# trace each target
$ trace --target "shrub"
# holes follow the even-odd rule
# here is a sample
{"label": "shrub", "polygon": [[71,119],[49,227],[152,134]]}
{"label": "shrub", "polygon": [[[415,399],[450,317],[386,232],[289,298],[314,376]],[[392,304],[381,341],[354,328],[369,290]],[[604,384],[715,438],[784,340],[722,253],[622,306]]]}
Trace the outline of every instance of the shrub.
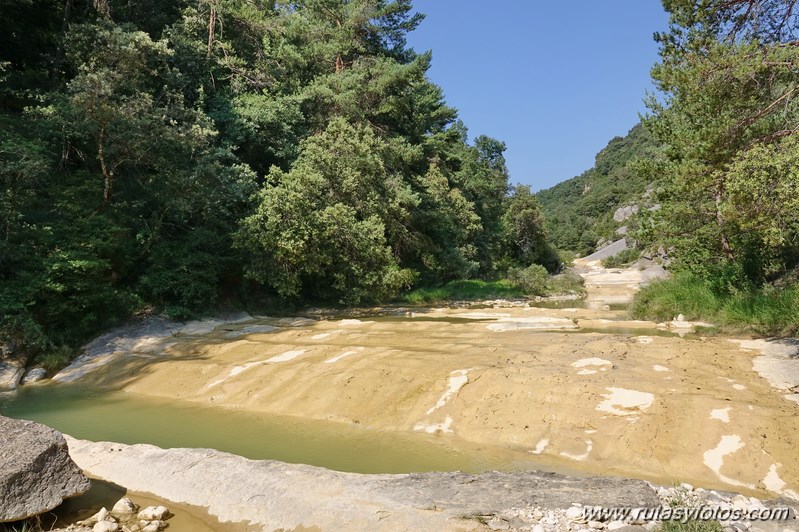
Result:
{"label": "shrub", "polygon": [[585,295],[584,280],[580,275],[572,272],[567,272],[550,277],[547,288],[548,295],[576,294],[581,295]]}
{"label": "shrub", "polygon": [[637,260],[640,255],[640,250],[633,248],[627,248],[612,256],[602,260],[602,265],[606,268],[618,268],[629,264]]}
{"label": "shrub", "polygon": [[549,281],[549,275],[547,271],[543,266],[537,264],[533,264],[525,268],[511,268],[508,273],[508,279],[519,287],[523,291],[525,295],[542,296],[546,294]]}

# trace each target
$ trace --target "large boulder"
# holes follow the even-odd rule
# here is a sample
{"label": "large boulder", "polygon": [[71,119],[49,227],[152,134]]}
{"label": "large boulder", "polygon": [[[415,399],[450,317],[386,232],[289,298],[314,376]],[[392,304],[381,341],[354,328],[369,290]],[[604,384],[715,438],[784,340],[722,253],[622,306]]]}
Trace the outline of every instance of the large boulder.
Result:
{"label": "large boulder", "polygon": [[64,499],[82,494],[90,488],[90,481],[70,458],[66,441],[61,433],[37,423],[0,416],[0,522],[14,521],[27,518],[51,510],[61,504]]}

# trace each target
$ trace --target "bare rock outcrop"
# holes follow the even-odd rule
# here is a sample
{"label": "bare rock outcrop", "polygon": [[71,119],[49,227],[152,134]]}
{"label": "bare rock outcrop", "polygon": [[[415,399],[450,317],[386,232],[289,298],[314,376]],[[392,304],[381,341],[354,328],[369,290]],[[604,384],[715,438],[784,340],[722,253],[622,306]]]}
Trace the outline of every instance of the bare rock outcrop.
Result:
{"label": "bare rock outcrop", "polygon": [[386,475],[365,475],[339,472],[305,465],[253,460],[210,449],[162,449],[149,445],[131,445],[75,440],[68,437],[71,456],[93,476],[122,485],[131,490],[149,492],[167,500],[204,507],[220,521],[247,522],[252,529],[391,530],[458,530],[485,529],[473,516],[491,516],[514,523],[512,508],[535,506],[566,509],[573,504],[642,507],[657,504],[657,495],[646,482],[616,478],[580,478],[535,471],[513,473],[493,472],[474,475],[462,473],[429,473]]}
{"label": "bare rock outcrop", "polygon": [[90,483],[70,457],[66,441],[61,433],[37,423],[0,416],[0,522],[16,521],[48,511],[60,505],[64,499],[82,494],[90,488]]}

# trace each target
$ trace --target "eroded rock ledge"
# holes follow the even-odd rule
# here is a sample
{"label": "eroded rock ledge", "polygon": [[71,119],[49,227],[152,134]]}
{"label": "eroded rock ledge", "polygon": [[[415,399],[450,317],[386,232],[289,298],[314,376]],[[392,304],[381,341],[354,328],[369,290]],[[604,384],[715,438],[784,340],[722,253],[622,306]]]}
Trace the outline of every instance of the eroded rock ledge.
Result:
{"label": "eroded rock ledge", "polygon": [[245,522],[265,530],[297,528],[387,530],[468,530],[483,526],[468,517],[478,515],[502,515],[514,507],[567,508],[575,502],[587,505],[643,507],[658,505],[657,495],[646,482],[616,478],[576,478],[544,472],[466,474],[460,473],[437,473],[390,475],[365,475],[336,472],[321,468],[270,461],[256,461],[210,449],[163,449],[149,445],[127,445],[79,440],[67,437],[72,458],[91,476],[119,484],[131,490],[151,493],[170,501],[204,507],[222,522]]}

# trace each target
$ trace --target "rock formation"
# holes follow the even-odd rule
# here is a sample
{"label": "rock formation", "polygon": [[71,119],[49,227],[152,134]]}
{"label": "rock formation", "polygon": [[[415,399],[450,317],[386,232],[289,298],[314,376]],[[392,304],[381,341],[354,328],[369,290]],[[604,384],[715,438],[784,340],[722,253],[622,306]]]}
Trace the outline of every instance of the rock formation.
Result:
{"label": "rock formation", "polygon": [[61,504],[64,499],[82,494],[89,489],[90,483],[69,456],[67,444],[61,433],[34,422],[13,419],[0,416],[0,522],[14,521],[27,518],[50,510]]}

